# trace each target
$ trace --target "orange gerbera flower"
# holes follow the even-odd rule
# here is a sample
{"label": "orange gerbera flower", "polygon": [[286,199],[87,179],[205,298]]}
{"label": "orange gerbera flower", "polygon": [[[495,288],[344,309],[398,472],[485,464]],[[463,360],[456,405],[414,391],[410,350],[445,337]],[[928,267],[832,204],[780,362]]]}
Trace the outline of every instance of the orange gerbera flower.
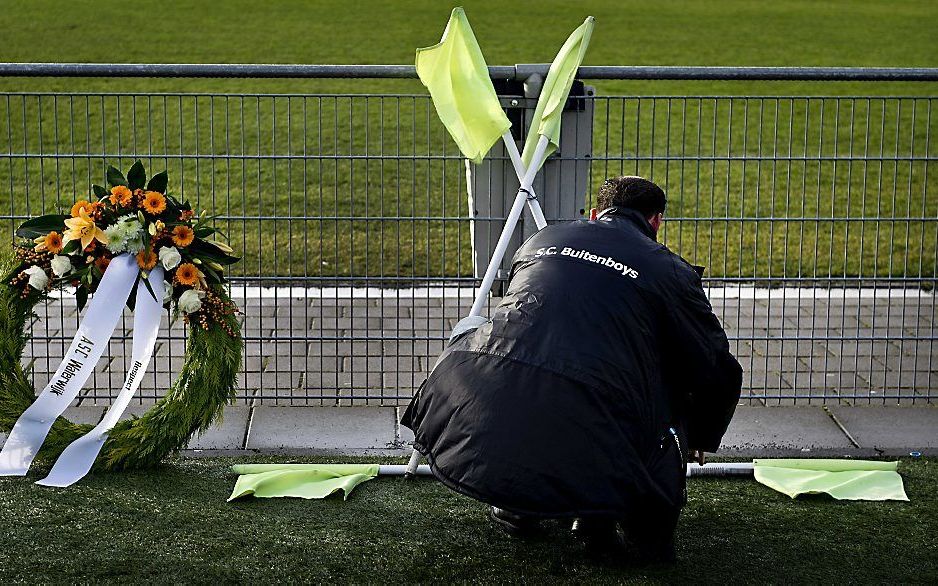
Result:
{"label": "orange gerbera flower", "polygon": [[153,191],[147,191],[141,204],[144,210],[153,215],[157,215],[166,210],[166,199],[161,193]]}
{"label": "orange gerbera flower", "polygon": [[138,266],[144,270],[149,270],[155,267],[158,259],[157,254],[151,249],[143,249],[136,256]]}
{"label": "orange gerbera flower", "polygon": [[190,263],[183,263],[177,267],[174,279],[177,283],[187,286],[194,286],[199,282],[200,272],[194,264]]}
{"label": "orange gerbera flower", "polygon": [[42,252],[47,251],[54,254],[59,254],[62,250],[64,245],[62,236],[57,231],[53,231],[45,236],[38,237],[34,241],[37,245],[33,248],[37,252]]}
{"label": "orange gerbera flower", "polygon": [[99,256],[94,262],[95,267],[102,273],[104,273],[108,266],[112,258],[108,256]]}
{"label": "orange gerbera flower", "polygon": [[85,211],[89,215],[93,215],[96,208],[94,205],[86,200],[79,200],[74,203],[71,209],[71,215],[73,218],[77,218],[81,216],[81,211]]}
{"label": "orange gerbera flower", "polygon": [[191,244],[194,239],[194,231],[188,226],[181,225],[175,227],[172,232],[172,239],[175,244],[180,247],[185,247]]}
{"label": "orange gerbera flower", "polygon": [[120,185],[112,188],[111,191],[110,202],[114,205],[126,207],[132,203],[133,194],[130,189],[125,186]]}

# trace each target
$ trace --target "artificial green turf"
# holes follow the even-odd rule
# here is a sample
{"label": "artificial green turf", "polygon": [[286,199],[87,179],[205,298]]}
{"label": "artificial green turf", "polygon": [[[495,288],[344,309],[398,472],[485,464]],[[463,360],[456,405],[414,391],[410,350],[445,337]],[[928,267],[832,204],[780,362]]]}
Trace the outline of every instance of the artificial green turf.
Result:
{"label": "artificial green turf", "polygon": [[[340,278],[369,276],[404,282],[410,277],[464,276],[472,273],[464,171],[459,160],[421,159],[427,155],[456,155],[416,80],[306,80],[40,79],[0,78],[0,92],[71,92],[66,96],[0,95],[0,151],[42,156],[0,158],[0,210],[18,217],[48,212],[87,194],[89,183],[102,178],[106,161],[126,168],[139,155],[155,170],[169,168],[173,191],[223,216],[233,244],[246,258],[235,274]],[[934,161],[938,116],[931,116],[931,101],[739,99],[719,102],[679,98],[686,95],[775,96],[936,96],[935,83],[697,82],[597,82],[592,171],[587,188],[591,195],[605,176],[625,172],[642,174],[664,184],[670,196],[669,216],[684,219],[666,224],[665,241],[715,276],[933,276],[936,269],[934,222],[901,219],[936,217],[938,201],[925,195],[938,189]],[[551,2],[531,6],[507,2],[464,3],[489,64],[547,62],[586,13],[598,20],[585,64],[938,66],[934,33],[938,11],[931,2],[839,2],[723,0],[719,2]],[[133,62],[412,63],[414,48],[436,42],[452,6],[437,2],[348,2],[333,6],[284,1],[188,3],[49,0],[5,6],[0,15],[0,61]],[[419,97],[321,97],[333,93],[415,94]],[[604,98],[619,95],[662,95],[679,97],[623,101]],[[793,218],[791,222],[741,221],[769,217]],[[256,92],[303,97],[241,97]],[[132,96],[90,96],[95,92],[126,92]],[[878,217],[901,218],[895,222],[856,221]],[[13,222],[3,222],[0,238],[8,234]],[[449,221],[394,218],[448,217]],[[199,98],[174,92],[215,94]]]}
{"label": "artificial green turf", "polygon": [[748,479],[691,479],[688,502],[678,530],[678,562],[672,566],[628,567],[613,559],[586,556],[560,523],[553,523],[546,536],[520,541],[505,536],[487,519],[485,506],[450,491],[434,481],[380,478],[361,485],[348,500],[248,499],[226,504],[235,477],[227,469],[236,459],[182,459],[154,471],[92,476],[66,491],[41,488],[22,478],[0,479],[0,578],[4,583],[93,581],[215,583],[222,581],[380,583],[479,581],[674,583],[684,581],[715,583],[930,583],[938,579],[938,495],[938,461],[923,459],[905,461],[900,467],[911,502],[840,502],[822,497],[790,499]]}

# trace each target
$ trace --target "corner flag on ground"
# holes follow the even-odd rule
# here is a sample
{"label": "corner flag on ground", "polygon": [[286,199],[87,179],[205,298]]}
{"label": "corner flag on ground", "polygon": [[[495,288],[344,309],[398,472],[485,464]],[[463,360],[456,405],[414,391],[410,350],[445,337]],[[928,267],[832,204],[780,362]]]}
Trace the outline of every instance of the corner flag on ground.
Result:
{"label": "corner flag on ground", "polygon": [[[526,168],[532,165],[532,159],[540,135],[547,136],[549,143],[548,148],[544,155],[545,158],[558,148],[560,136],[561,114],[577,72],[589,44],[594,24],[594,19],[591,15],[570,35],[557,54],[551,65],[538,100],[522,153],[522,160]],[[539,168],[542,161],[533,161]]]}
{"label": "corner flag on ground", "polygon": [[501,106],[491,81],[483,55],[462,8],[453,8],[451,16],[440,42],[434,46],[416,50],[416,70],[421,81],[428,89],[440,118],[464,155],[475,163],[481,163],[489,149],[510,128],[511,124]]}

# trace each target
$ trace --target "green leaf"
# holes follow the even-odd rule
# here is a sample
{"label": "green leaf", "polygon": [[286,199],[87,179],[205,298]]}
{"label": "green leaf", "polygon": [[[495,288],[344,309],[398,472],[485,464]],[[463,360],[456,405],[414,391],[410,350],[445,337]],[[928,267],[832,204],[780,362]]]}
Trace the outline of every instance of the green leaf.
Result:
{"label": "green leaf", "polygon": [[140,160],[137,160],[129,170],[127,175],[128,187],[132,190],[143,189],[146,184],[146,173],[143,165]]}
{"label": "green leaf", "polygon": [[182,203],[176,198],[172,195],[168,194],[165,194],[166,198],[172,206],[182,211],[186,211],[192,209],[188,202]]}
{"label": "green leaf", "polygon": [[75,293],[78,310],[81,311],[87,303],[88,297],[88,290],[84,287],[78,287]]}
{"label": "green leaf", "polygon": [[200,265],[200,269],[206,277],[206,280],[211,284],[219,284],[224,283],[224,277],[220,273],[204,264]]}
{"label": "green leaf", "polygon": [[123,175],[119,170],[112,166],[108,166],[106,173],[106,177],[108,182],[111,187],[122,185],[127,186],[127,181]]}
{"label": "green leaf", "polygon": [[143,279],[141,275],[138,280],[143,283],[154,301],[158,301],[155,292],[152,287],[147,277]]}
{"label": "green leaf", "polygon": [[194,233],[197,238],[205,238],[215,233],[217,231],[213,228],[207,227],[203,227],[198,229],[194,230]]}
{"label": "green leaf", "polygon": [[34,238],[45,235],[52,231],[64,231],[65,227],[64,221],[70,217],[69,215],[51,214],[32,218],[23,222],[16,231],[16,235],[25,238]]}
{"label": "green leaf", "polygon": [[80,240],[71,240],[64,246],[63,250],[63,254],[68,255],[72,254],[78,251],[80,247]]}
{"label": "green leaf", "polygon": [[138,279],[134,284],[128,297],[126,301],[126,306],[132,311],[134,310],[137,290],[140,280]]}
{"label": "green leaf", "polygon": [[98,199],[103,199],[107,197],[110,193],[103,187],[95,184],[91,186],[94,193]]}
{"label": "green leaf", "polygon": [[204,215],[205,213],[203,210],[203,215],[201,215],[196,219],[195,225],[200,227],[204,225],[214,223],[214,221],[218,219],[221,215]]}
{"label": "green leaf", "polygon": [[195,240],[188,248],[189,254],[204,260],[217,262],[223,265],[228,265],[233,264],[239,261],[241,257],[235,257],[225,253],[215,246],[202,240]]}
{"label": "green leaf", "polygon": [[156,191],[165,194],[168,183],[168,176],[165,170],[153,176],[147,184],[146,189],[150,191]]}

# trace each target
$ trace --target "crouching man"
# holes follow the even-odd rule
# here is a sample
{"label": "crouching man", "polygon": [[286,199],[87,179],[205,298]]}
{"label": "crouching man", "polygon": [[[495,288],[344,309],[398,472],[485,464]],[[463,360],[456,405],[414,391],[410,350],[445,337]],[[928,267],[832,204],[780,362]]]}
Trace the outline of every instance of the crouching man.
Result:
{"label": "crouching man", "polygon": [[415,433],[415,447],[427,458],[436,477],[452,489],[491,505],[492,518],[513,535],[535,530],[542,518],[574,517],[573,531],[598,548],[630,548],[635,556],[651,562],[674,558],[673,536],[686,495],[686,462],[717,450],[739,400],[742,370],[729,350],[728,340],[708,301],[696,269],[656,241],[667,199],[658,185],[638,177],[617,177],[604,182],[599,193],[600,216],[593,222],[578,221],[550,226],[528,239],[514,257],[507,293],[488,320],[463,321],[401,420]]}

